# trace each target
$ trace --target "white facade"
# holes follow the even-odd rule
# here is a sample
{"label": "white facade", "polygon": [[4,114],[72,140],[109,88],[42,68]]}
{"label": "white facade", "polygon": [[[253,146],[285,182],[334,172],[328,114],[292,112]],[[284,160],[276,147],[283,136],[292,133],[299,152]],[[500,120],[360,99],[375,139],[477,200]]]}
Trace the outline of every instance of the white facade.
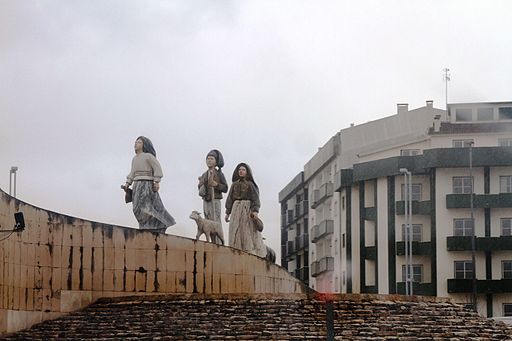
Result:
{"label": "white facade", "polygon": [[370,292],[386,294],[404,292],[403,271],[405,263],[403,239],[405,219],[403,211],[403,191],[404,177],[398,169],[407,168],[412,172],[413,194],[413,209],[412,222],[414,234],[413,263],[415,276],[414,293],[421,295],[451,296],[457,302],[467,304],[471,302],[472,255],[470,245],[472,233],[471,210],[468,205],[472,188],[469,176],[469,143],[472,142],[473,165],[472,170],[475,196],[473,214],[477,249],[475,253],[477,288],[477,308],[482,315],[501,317],[512,314],[512,236],[509,237],[512,223],[512,103],[481,103],[449,105],[448,111],[433,108],[432,101],[427,101],[427,106],[409,111],[406,105],[399,105],[397,114],[378,120],[345,129],[330,139],[304,167],[304,181],[309,193],[309,236],[310,286],[320,292]]}

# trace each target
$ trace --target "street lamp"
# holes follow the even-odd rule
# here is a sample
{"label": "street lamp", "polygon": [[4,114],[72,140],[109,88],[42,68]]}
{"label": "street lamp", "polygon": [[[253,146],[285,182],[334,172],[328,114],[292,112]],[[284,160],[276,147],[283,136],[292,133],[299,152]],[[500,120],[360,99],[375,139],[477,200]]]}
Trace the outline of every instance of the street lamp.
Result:
{"label": "street lamp", "polygon": [[405,212],[405,222],[406,220],[405,229],[405,257],[406,263],[405,267],[406,271],[406,295],[413,295],[413,275],[412,254],[413,256],[412,247],[412,241],[413,237],[411,220],[412,222],[412,173],[408,169],[404,168],[400,168],[399,172],[404,174],[404,192],[405,196],[404,200]]}
{"label": "street lamp", "polygon": [[469,140],[469,171],[471,184],[470,203],[470,217],[472,224],[471,252],[472,265],[473,269],[472,274],[472,305],[475,312],[477,312],[477,290],[476,267],[476,255],[475,257],[476,249],[476,235],[475,231],[474,210],[474,186],[473,173],[472,150],[474,142]]}
{"label": "street lamp", "polygon": [[[12,166],[10,170],[9,176],[10,180],[9,181],[9,195],[10,195],[16,198],[16,173],[18,169],[18,167],[16,166]],[[12,194],[12,189],[13,179],[14,181],[14,191]]]}

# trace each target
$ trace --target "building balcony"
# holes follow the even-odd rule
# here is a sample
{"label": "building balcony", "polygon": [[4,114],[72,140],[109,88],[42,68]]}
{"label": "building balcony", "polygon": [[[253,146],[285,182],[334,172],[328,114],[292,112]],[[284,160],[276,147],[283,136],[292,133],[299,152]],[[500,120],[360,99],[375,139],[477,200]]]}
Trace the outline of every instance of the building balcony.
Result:
{"label": "building balcony", "polygon": [[312,242],[315,243],[320,239],[334,232],[334,221],[332,220],[324,220],[318,225],[313,226],[312,231]]}
{"label": "building balcony", "polygon": [[306,214],[308,213],[309,206],[309,202],[308,200],[304,200],[295,205],[295,219],[298,219],[302,217]]}
{"label": "building balcony", "polygon": [[312,205],[311,203],[311,208],[314,209],[324,202],[326,199],[332,196],[334,187],[332,182],[327,182],[329,183],[324,183],[321,187],[313,192],[313,197],[314,199]]}
{"label": "building balcony", "polygon": [[297,251],[308,248],[309,242],[309,234],[306,233],[296,237],[295,240],[296,249]]}
{"label": "building balcony", "polygon": [[[412,244],[412,251],[413,255],[431,255],[432,253],[432,247],[431,242],[423,242],[413,241]],[[405,255],[405,244],[404,240],[396,243],[396,255],[401,256]]]}
{"label": "building balcony", "polygon": [[314,278],[321,274],[328,271],[333,271],[334,269],[334,258],[332,257],[326,257],[322,258],[318,261],[313,262],[311,265],[311,274]]}
{"label": "building balcony", "polygon": [[281,227],[286,227],[287,225],[287,215],[285,214],[281,214]]}
{"label": "building balcony", "polygon": [[374,260],[373,261],[377,260],[377,250],[376,246],[366,246],[365,249],[365,255],[364,259],[370,260]]}
{"label": "building balcony", "polygon": [[[432,205],[430,200],[426,201],[412,201],[412,214],[415,215],[415,214],[420,215],[430,215],[431,213],[431,207]],[[405,213],[405,202],[403,201],[396,201],[396,214],[399,215],[404,215]]]}
{"label": "building balcony", "polygon": [[287,225],[289,225],[293,223],[295,221],[294,210],[288,210],[287,213]]}
{"label": "building balcony", "polygon": [[294,270],[294,277],[304,282],[309,282],[309,267],[303,267]]}
{"label": "building balcony", "polygon": [[[477,280],[477,293],[483,294],[498,293],[512,293],[512,279],[488,280]],[[447,279],[448,287],[448,293],[472,293],[472,279]]]}
{"label": "building balcony", "polygon": [[377,219],[377,212],[376,207],[365,207],[364,210],[364,219],[370,221],[376,221]]}
{"label": "building balcony", "polygon": [[[502,250],[507,251],[512,250],[512,236],[503,236],[499,237],[476,237],[476,251],[500,251]],[[447,239],[447,251],[471,251],[472,249],[471,242],[472,236],[448,236]]]}
{"label": "building balcony", "polygon": [[284,229],[281,229],[281,242],[284,243],[288,240],[288,230]]}
{"label": "building balcony", "polygon": [[[430,296],[435,296],[434,287],[435,286],[431,283],[425,283],[413,282],[413,295]],[[397,282],[396,285],[397,294],[405,295],[406,292],[405,287],[405,282]]]}
{"label": "building balcony", "polygon": [[295,244],[293,240],[291,241],[287,241],[287,250],[286,254],[288,258],[292,257],[296,252]]}
{"label": "building balcony", "polygon": [[353,169],[342,169],[336,173],[335,178],[334,187],[335,191],[341,191],[342,187],[345,187],[350,186],[354,183],[353,176]]}
{"label": "building balcony", "polygon": [[[502,193],[498,194],[474,194],[473,199],[473,204],[474,208],[508,208],[512,207],[512,193]],[[453,208],[470,208],[471,194],[446,194],[446,208],[450,209]]]}

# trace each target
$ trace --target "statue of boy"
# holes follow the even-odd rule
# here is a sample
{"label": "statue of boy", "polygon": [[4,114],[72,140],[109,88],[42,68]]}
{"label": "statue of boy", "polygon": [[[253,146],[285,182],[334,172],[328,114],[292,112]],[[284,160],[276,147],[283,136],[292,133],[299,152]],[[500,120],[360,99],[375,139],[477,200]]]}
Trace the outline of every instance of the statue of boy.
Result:
{"label": "statue of boy", "polygon": [[[214,149],[209,152],[206,157],[206,164],[209,169],[200,176],[198,185],[199,193],[203,200],[203,209],[205,218],[211,220],[219,222],[222,227],[221,212],[221,205],[222,193],[226,193],[228,188],[225,177],[221,169],[224,165],[223,157],[220,151]],[[215,243],[220,243],[220,240],[215,239],[211,241]]]}

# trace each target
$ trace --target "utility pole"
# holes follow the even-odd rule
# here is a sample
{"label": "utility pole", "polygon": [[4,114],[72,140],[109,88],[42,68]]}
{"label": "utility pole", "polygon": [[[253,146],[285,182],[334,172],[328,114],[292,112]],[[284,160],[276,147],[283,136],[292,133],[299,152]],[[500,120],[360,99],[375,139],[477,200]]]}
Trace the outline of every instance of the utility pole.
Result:
{"label": "utility pole", "polygon": [[400,168],[400,172],[404,174],[404,191],[405,199],[404,197],[405,215],[405,233],[404,231],[405,239],[404,243],[405,249],[405,281],[406,295],[413,295],[413,262],[412,241],[413,237],[412,224],[412,172],[405,168]]}
{"label": "utility pole", "polygon": [[474,311],[477,312],[477,290],[476,267],[476,255],[475,257],[476,249],[476,239],[474,215],[474,192],[473,167],[472,156],[473,140],[469,144],[469,171],[471,184],[470,205],[470,216],[472,224],[471,252],[472,265],[473,269],[472,284],[472,303]]}
{"label": "utility pole", "polygon": [[449,72],[451,70],[448,68],[444,68],[443,70],[444,74],[443,75],[443,79],[445,82],[445,109],[448,110],[448,105],[447,107],[448,99],[448,82],[451,80]]}
{"label": "utility pole", "polygon": [[[18,167],[14,166],[12,166],[10,170],[9,175],[10,180],[9,181],[9,195],[14,196],[12,197],[16,198],[16,173],[18,169]],[[14,192],[12,192],[12,189],[14,189]],[[11,185],[15,184],[14,185],[14,186]],[[13,180],[14,178],[14,182]]]}

